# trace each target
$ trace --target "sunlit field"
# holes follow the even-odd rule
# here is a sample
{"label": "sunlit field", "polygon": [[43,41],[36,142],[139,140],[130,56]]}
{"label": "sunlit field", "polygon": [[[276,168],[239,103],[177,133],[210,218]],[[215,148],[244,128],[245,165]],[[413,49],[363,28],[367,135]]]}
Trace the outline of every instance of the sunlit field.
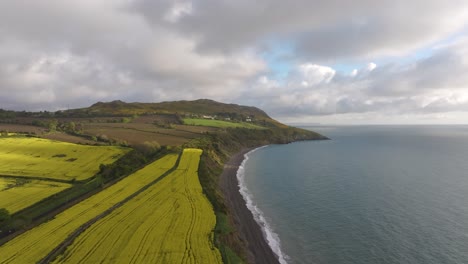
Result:
{"label": "sunlit field", "polygon": [[126,199],[157,179],[175,165],[178,155],[174,154],[170,154],[156,161],[124,179],[66,210],[55,216],[55,218],[36,227],[18,236],[0,247],[0,263],[36,263],[45,257],[71,234],[89,221],[104,213],[107,210]]}
{"label": "sunlit field", "polygon": [[93,225],[79,236],[63,255],[56,259],[56,263],[222,263],[220,254],[213,244],[213,231],[215,224],[215,217],[212,207],[202,191],[197,172],[201,151],[197,149],[185,149],[177,169],[159,182]]}
{"label": "sunlit field", "polygon": [[32,205],[48,197],[71,187],[71,185],[66,183],[46,181],[12,178],[0,178],[0,208],[4,208],[8,210],[9,213],[12,214]]}
{"label": "sunlit field", "polygon": [[204,126],[210,127],[229,128],[238,128],[261,129],[265,129],[262,127],[254,124],[242,122],[231,122],[220,120],[203,119],[185,118],[186,119],[183,119],[185,125]]}
{"label": "sunlit field", "polygon": [[112,146],[95,146],[81,145],[38,138],[20,137],[7,137],[5,138],[0,138],[0,175],[18,176],[25,177],[45,178],[68,181],[77,180],[84,180],[90,178],[98,172],[100,164],[111,164],[131,149]]}

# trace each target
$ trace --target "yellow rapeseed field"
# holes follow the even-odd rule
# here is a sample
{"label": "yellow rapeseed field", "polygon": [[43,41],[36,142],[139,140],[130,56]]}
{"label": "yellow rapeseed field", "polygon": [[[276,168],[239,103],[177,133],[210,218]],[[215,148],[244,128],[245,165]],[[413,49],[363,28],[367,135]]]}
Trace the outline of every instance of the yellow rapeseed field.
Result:
{"label": "yellow rapeseed field", "polygon": [[18,236],[0,247],[0,263],[35,263],[43,258],[57,246],[67,238],[67,236],[76,230],[85,223],[142,188],[156,179],[160,177],[167,171],[175,165],[178,156],[175,154],[169,154],[131,175],[123,179],[102,191],[55,216],[55,218],[32,229]]}
{"label": "yellow rapeseed field", "polygon": [[52,195],[71,187],[70,184],[56,182],[35,180],[29,180],[22,184],[18,184],[17,179],[5,178],[0,178],[0,208],[6,208],[10,213],[14,213],[32,205]]}
{"label": "yellow rapeseed field", "polygon": [[38,138],[18,137],[6,137],[0,139],[0,175],[39,177],[66,180],[83,180],[89,178],[99,171],[99,165],[112,163],[124,154],[131,149],[112,146],[91,146],[81,145]]}
{"label": "yellow rapeseed field", "polygon": [[197,174],[199,160],[202,152],[198,149],[185,149],[177,169],[157,183],[134,198],[127,203],[93,225],[80,235],[68,249],[54,261],[58,263],[216,263],[223,263],[220,254],[213,244],[213,230],[215,226],[215,215],[211,205],[203,193]]}

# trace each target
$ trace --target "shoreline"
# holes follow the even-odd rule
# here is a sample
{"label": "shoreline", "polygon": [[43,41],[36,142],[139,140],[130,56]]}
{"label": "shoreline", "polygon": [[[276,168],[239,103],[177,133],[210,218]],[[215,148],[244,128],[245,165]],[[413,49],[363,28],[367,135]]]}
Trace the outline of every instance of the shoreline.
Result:
{"label": "shoreline", "polygon": [[255,148],[248,148],[240,151],[231,156],[224,166],[220,181],[220,186],[223,193],[226,204],[230,211],[233,223],[241,238],[246,245],[247,252],[247,262],[252,263],[279,264],[278,256],[275,254],[265,238],[261,226],[256,222],[252,213],[248,208],[245,200],[240,192],[239,184],[237,176],[237,172],[244,159],[244,155]]}

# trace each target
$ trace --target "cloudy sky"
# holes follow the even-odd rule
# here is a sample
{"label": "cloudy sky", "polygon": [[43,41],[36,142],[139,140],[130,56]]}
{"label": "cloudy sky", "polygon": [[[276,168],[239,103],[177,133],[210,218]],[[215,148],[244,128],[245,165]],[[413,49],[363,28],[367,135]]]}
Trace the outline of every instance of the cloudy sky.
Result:
{"label": "cloudy sky", "polygon": [[281,121],[292,123],[342,123],[346,124],[389,123],[419,124],[426,123],[468,123],[468,0],[357,0],[353,1],[279,0],[99,0],[36,0],[0,0],[0,108],[18,110],[54,110],[89,106],[93,102],[115,100],[149,102],[205,98],[260,107]]}

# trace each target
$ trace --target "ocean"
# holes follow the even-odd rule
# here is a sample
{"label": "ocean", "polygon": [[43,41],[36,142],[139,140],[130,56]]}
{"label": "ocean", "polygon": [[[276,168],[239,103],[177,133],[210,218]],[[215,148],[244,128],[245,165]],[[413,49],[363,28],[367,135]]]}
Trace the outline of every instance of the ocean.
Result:
{"label": "ocean", "polygon": [[343,126],[329,127],[308,127],[333,139],[325,141],[306,141],[283,145],[270,145],[249,153],[238,171],[242,193],[257,220],[262,226],[268,241],[283,263],[330,263],[334,264],[355,263],[412,263],[425,264],[468,263],[468,126]]}

